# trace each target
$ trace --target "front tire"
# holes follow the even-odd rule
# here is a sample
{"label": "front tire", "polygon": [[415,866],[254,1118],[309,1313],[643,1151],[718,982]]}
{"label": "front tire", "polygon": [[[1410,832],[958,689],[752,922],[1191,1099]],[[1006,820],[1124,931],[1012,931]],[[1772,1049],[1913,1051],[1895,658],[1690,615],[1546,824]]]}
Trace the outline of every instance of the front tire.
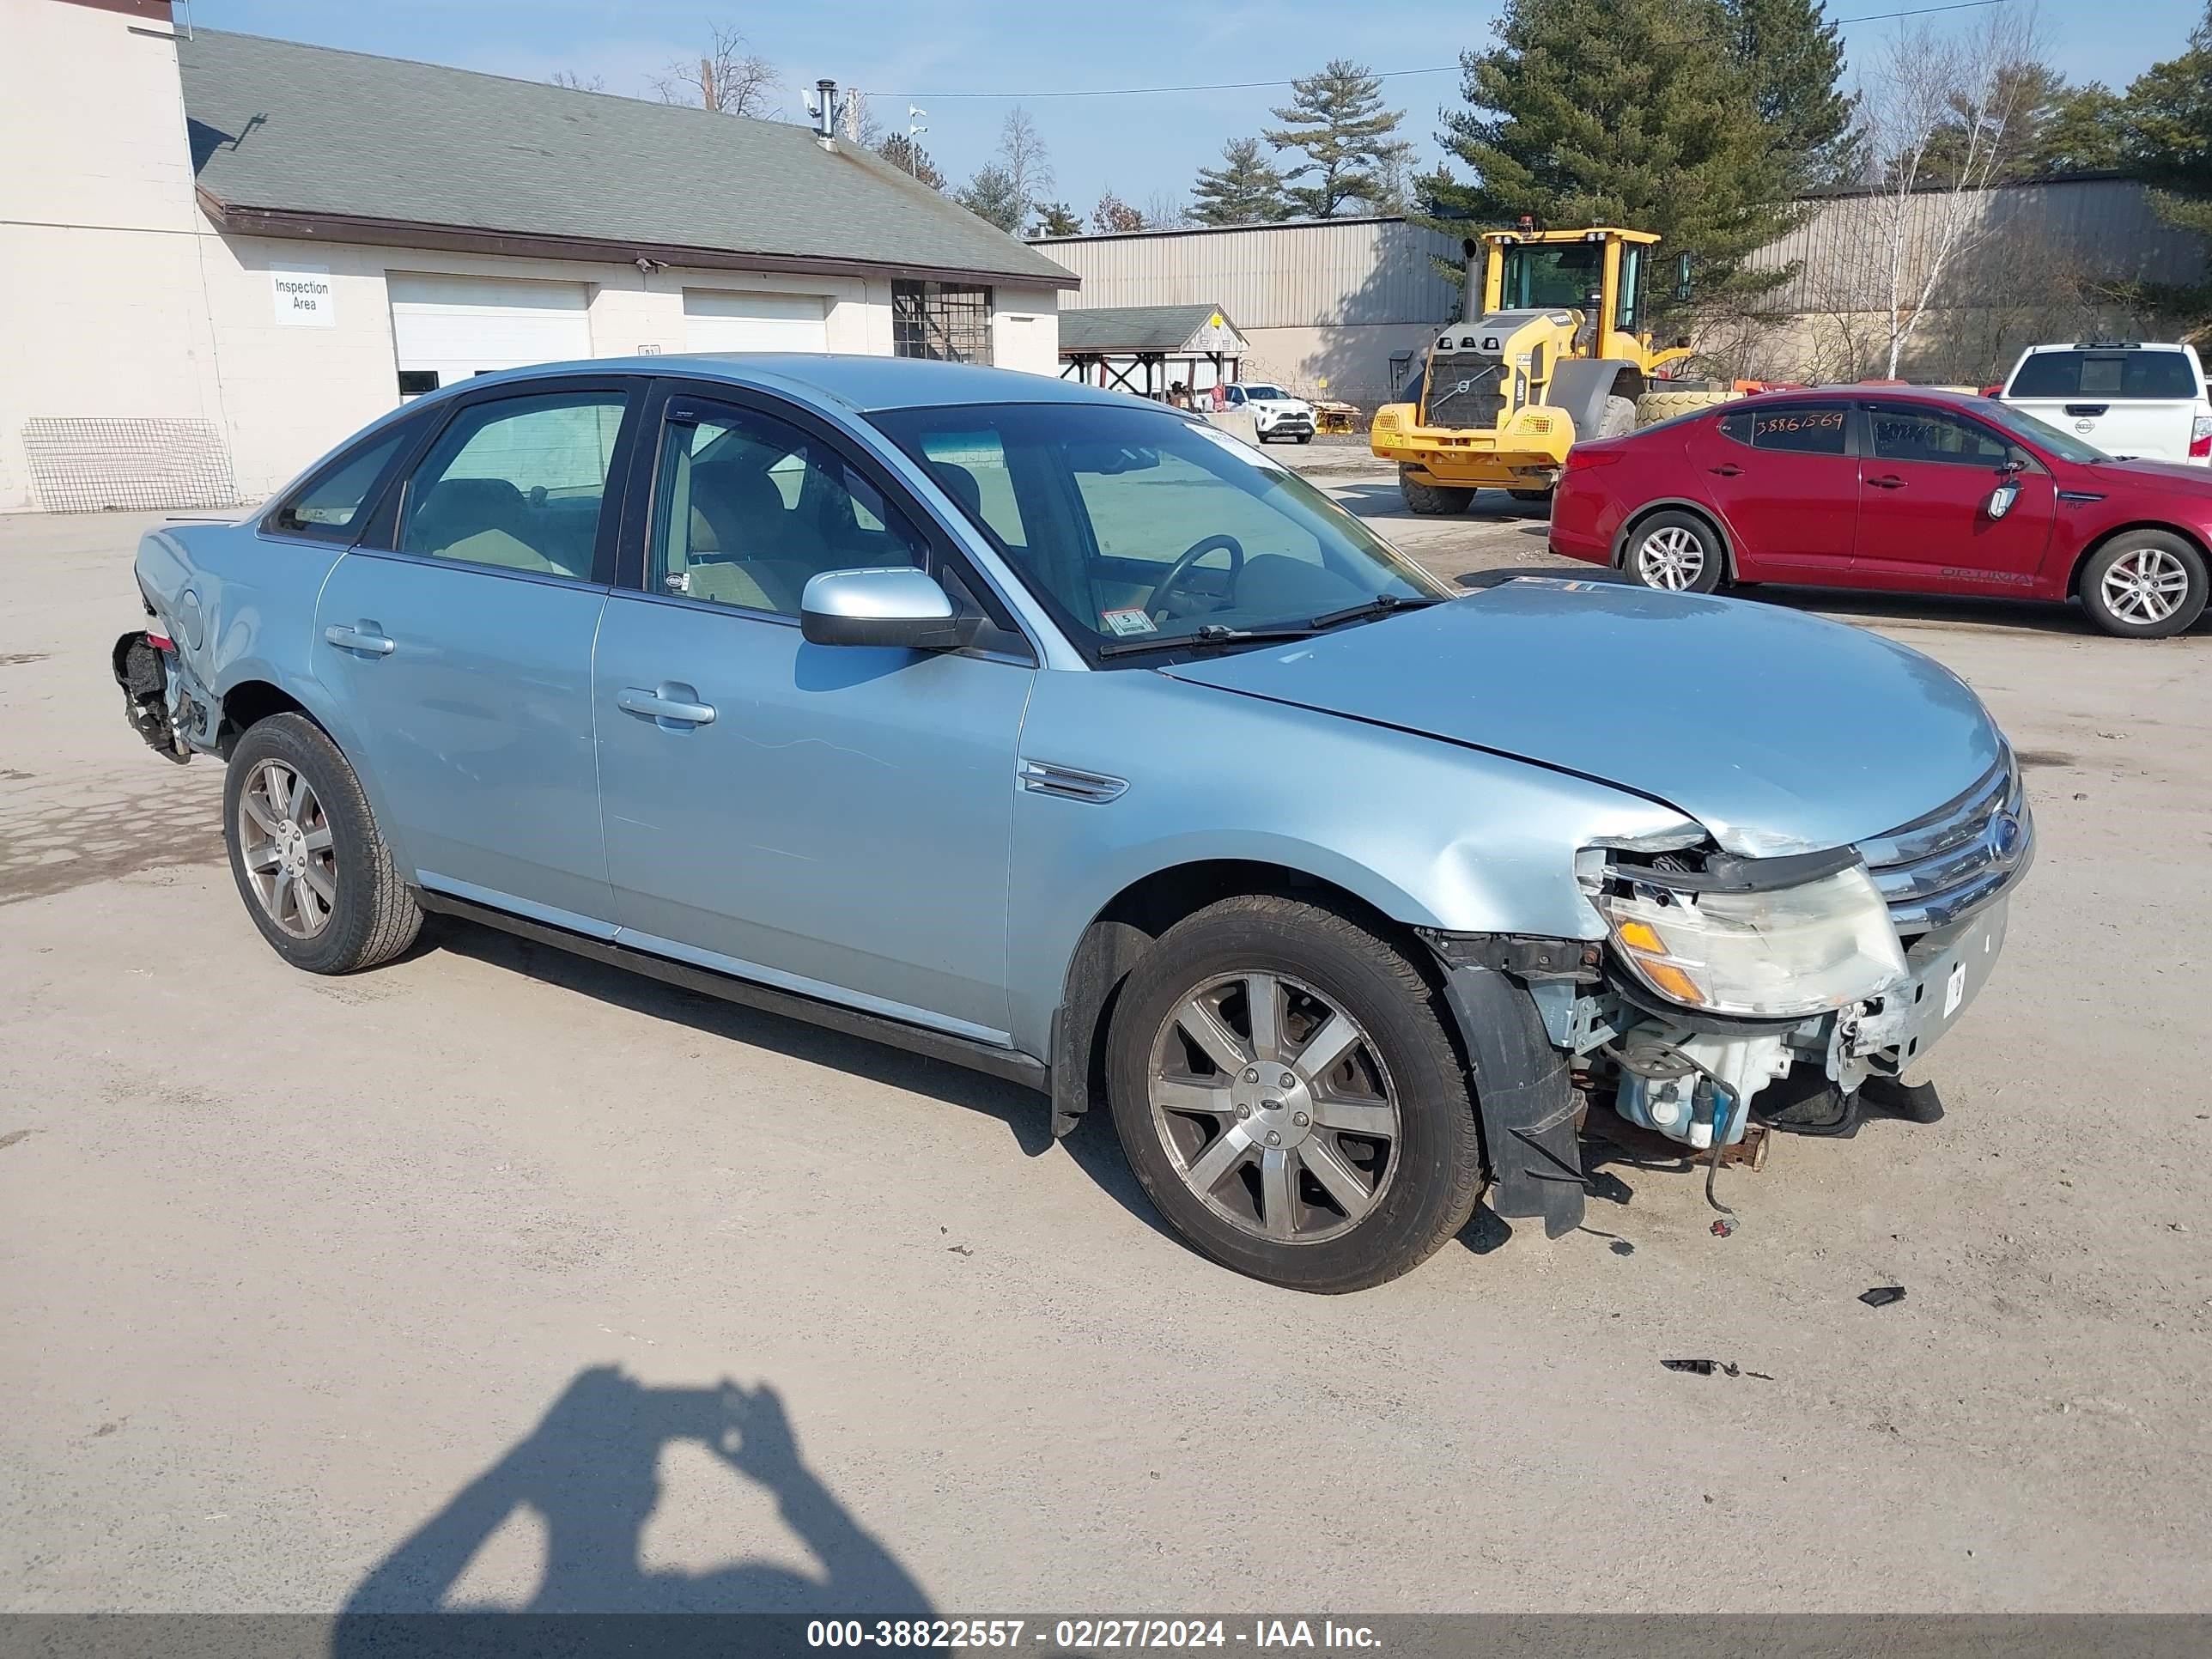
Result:
{"label": "front tire", "polygon": [[420,930],[422,914],[397,871],[354,770],[326,733],[302,715],[285,713],[256,723],[239,740],[230,756],[224,791],[225,838],[234,876],[248,912],[273,949],[293,966],[318,975],[347,974],[385,962],[408,948]]}
{"label": "front tire", "polygon": [[2081,572],[2080,592],[2085,611],[2100,630],[2119,638],[2161,638],[2178,635],[2192,626],[2206,609],[2209,573],[2201,553],[2185,539],[2171,532],[2142,530],[2120,532],[2092,556]]}
{"label": "front tire", "polygon": [[1622,555],[1623,571],[1641,585],[1659,590],[1710,594],[1719,586],[1726,573],[1725,556],[1719,535],[1710,523],[1692,513],[1670,511],[1657,513],[1638,522],[1630,533]]}
{"label": "front tire", "polygon": [[1409,511],[1422,516],[1448,516],[1465,512],[1475,495],[1474,489],[1432,484],[1414,477],[1409,469],[1401,469],[1400,476],[1401,496]]}
{"label": "front tire", "polygon": [[1164,1217],[1198,1251],[1238,1271],[1289,1289],[1336,1294],[1378,1285],[1417,1267],[1467,1224],[1482,1186],[1480,1138],[1468,1079],[1449,1034],[1437,994],[1399,949],[1337,909],[1278,896],[1245,896],[1221,901],[1169,928],[1130,973],[1109,1030],[1108,1098],[1131,1168]]}

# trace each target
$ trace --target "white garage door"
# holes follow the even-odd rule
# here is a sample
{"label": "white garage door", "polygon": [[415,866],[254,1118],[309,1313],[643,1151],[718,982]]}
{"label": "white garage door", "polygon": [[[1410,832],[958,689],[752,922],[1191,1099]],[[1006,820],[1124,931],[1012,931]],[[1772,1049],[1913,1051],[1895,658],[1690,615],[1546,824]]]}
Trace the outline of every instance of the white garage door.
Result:
{"label": "white garage door", "polygon": [[590,357],[592,354],[584,284],[392,273],[386,276],[402,392],[411,395],[492,370]]}
{"label": "white garage door", "polygon": [[827,296],[686,289],[684,295],[686,349],[692,351],[783,351],[817,352],[827,351]]}

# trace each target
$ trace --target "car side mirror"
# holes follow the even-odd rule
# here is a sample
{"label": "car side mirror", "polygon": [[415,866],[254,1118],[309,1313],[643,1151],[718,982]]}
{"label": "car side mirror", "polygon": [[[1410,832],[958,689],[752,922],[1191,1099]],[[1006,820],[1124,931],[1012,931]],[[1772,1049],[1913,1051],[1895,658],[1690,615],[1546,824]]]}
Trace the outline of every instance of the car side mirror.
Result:
{"label": "car side mirror", "polygon": [[957,649],[970,642],[979,629],[981,617],[962,616],[946,591],[927,573],[909,566],[824,572],[810,578],[803,590],[800,617],[803,637],[811,643],[834,646],[865,646],[929,650]]}
{"label": "car side mirror", "polygon": [[2008,479],[1993,491],[1985,506],[1986,515],[1992,520],[2001,520],[2010,511],[2019,495],[2021,488],[2018,483]]}

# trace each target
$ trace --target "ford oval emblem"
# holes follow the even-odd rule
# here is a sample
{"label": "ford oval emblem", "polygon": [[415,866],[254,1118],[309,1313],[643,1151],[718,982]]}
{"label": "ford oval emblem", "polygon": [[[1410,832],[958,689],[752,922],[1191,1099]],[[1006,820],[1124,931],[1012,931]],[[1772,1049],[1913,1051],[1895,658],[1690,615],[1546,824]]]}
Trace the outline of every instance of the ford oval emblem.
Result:
{"label": "ford oval emblem", "polygon": [[2020,819],[2011,813],[2001,811],[1991,819],[1988,837],[1992,850],[2001,861],[2009,862],[2018,856],[2024,836],[2024,830]]}

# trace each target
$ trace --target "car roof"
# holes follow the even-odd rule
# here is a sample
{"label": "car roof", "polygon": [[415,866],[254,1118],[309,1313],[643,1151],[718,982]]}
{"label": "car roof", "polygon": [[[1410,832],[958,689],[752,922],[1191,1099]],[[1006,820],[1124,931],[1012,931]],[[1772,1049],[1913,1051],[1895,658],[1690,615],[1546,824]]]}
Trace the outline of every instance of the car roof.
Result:
{"label": "car roof", "polygon": [[1832,398],[1838,397],[1872,398],[1936,404],[1971,404],[1990,401],[1978,393],[1934,387],[1850,383],[1807,386],[1802,388],[1762,392],[1714,406],[1718,411],[1748,404],[1760,404],[1808,398]]}
{"label": "car roof", "polygon": [[2194,350],[2191,346],[2184,342],[2086,340],[2082,341],[2038,343],[2026,348],[2024,356],[2051,352],[2098,351],[2152,351],[2180,352]]}
{"label": "car roof", "polygon": [[456,382],[444,391],[584,374],[679,376],[841,404],[857,412],[902,408],[992,404],[1090,404],[1123,407],[1138,399],[1127,392],[1109,392],[1037,374],[921,359],[841,354],[755,353],[684,353],[600,358],[537,365]]}

